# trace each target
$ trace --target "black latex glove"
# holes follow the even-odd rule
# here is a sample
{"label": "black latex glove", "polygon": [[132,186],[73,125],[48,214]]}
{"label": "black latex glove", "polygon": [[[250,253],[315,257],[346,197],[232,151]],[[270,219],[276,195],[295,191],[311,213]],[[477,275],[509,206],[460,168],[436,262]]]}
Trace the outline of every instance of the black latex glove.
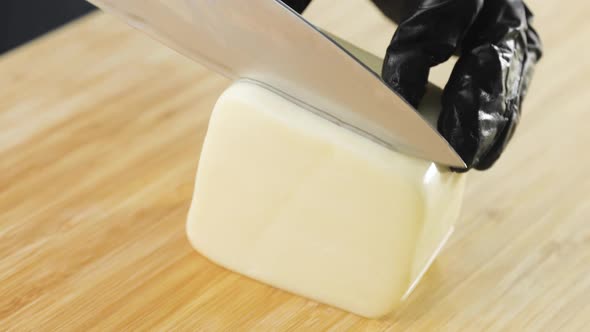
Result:
{"label": "black latex glove", "polygon": [[[531,26],[532,14],[521,0],[373,0],[383,13],[395,21],[402,18],[385,55],[382,78],[416,108],[424,94],[430,68],[447,60],[455,53],[459,53],[460,57],[444,90],[441,102],[442,109],[437,128],[462,157],[469,168],[484,170],[492,166],[507,145],[519,120],[521,104],[531,78],[533,66],[541,56],[541,45],[538,35]],[[284,2],[301,13],[311,0],[292,0]]]}

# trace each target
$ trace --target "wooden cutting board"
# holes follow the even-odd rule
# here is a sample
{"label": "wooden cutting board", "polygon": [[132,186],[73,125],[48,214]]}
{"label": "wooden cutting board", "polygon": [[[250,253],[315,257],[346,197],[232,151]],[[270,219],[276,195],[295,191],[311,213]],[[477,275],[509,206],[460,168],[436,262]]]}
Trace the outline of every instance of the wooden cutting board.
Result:
{"label": "wooden cutting board", "polygon": [[[381,320],[368,320],[272,288],[224,270],[193,251],[185,238],[184,226],[201,145],[214,101],[229,81],[189,61],[108,16],[96,13],[0,58],[0,330],[28,331],[83,330],[265,331],[270,330],[469,330],[584,330],[590,322],[590,155],[587,151],[590,140],[590,39],[590,9],[583,0],[566,2],[530,0],[547,50],[525,104],[524,120],[509,150],[493,170],[483,173],[471,172],[463,214],[456,233],[435,265],[401,310]],[[306,16],[325,28],[380,55],[395,28],[364,0],[316,0]],[[435,70],[432,80],[443,85],[452,63]]]}

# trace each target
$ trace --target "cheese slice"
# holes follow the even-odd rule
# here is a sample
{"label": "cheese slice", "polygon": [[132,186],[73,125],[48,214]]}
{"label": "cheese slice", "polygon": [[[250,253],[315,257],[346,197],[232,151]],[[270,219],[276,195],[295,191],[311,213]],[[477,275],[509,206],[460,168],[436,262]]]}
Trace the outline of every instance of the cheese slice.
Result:
{"label": "cheese slice", "polygon": [[200,159],[193,198],[187,222],[187,234],[194,248],[213,261],[229,269],[279,288],[367,317],[383,316],[393,310],[415,285],[449,235],[458,216],[464,185],[464,176],[450,172],[432,163],[392,151],[310,112],[294,102],[250,81],[237,81],[221,95],[213,111]]}

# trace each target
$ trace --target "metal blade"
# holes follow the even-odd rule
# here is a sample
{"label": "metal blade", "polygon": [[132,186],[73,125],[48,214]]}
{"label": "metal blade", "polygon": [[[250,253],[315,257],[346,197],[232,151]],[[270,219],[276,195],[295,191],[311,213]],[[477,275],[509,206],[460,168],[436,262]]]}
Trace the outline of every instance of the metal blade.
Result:
{"label": "metal blade", "polygon": [[462,167],[466,165],[444,138],[414,109],[383,82],[377,73],[373,71],[336,42],[278,0],[88,0],[102,9],[122,17],[128,24],[147,33],[164,44],[232,79],[245,78],[257,81],[296,99],[312,111],[338,124],[392,149],[454,167]]}

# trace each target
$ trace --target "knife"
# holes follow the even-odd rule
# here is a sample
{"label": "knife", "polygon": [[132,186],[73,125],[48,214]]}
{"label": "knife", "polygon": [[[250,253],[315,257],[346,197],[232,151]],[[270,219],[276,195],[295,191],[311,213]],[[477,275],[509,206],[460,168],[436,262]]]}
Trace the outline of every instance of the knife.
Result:
{"label": "knife", "polygon": [[278,0],[88,0],[98,7],[123,19],[127,23],[180,53],[231,79],[247,78],[297,100],[309,110],[341,126],[349,129],[391,149],[453,167],[464,168],[466,164],[444,138],[437,132],[435,124],[436,116],[421,115],[435,113],[439,103],[434,89],[428,89],[431,102],[423,103],[431,107],[427,110],[416,110],[386,84],[379,76],[381,59],[319,29]]}

